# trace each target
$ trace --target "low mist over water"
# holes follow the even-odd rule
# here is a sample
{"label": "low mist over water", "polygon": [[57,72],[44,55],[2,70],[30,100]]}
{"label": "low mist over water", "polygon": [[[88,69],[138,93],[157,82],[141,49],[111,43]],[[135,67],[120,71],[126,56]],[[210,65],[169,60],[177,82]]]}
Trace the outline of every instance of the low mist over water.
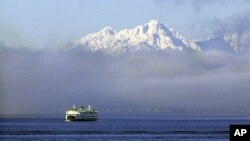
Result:
{"label": "low mist over water", "polygon": [[114,111],[121,112],[125,111],[129,112],[134,111],[146,112],[181,113],[197,113],[201,112],[206,113],[243,113],[249,111],[250,103],[250,89],[249,85],[250,79],[250,56],[241,54],[231,54],[213,51],[206,52],[186,53],[146,52],[129,53],[118,55],[111,55],[82,51],[65,52],[41,50],[37,51],[26,49],[20,49],[2,48],[0,51],[0,100],[1,106],[0,115],[31,114],[61,114],[74,104],[79,105],[92,105],[101,111]]}

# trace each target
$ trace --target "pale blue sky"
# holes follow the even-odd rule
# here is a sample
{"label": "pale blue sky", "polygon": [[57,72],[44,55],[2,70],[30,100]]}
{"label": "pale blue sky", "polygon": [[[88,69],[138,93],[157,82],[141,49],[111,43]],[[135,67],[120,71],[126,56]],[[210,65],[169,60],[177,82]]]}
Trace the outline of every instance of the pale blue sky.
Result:
{"label": "pale blue sky", "polygon": [[188,38],[194,39],[199,38],[204,38],[212,35],[214,30],[210,23],[214,23],[214,21],[221,21],[240,16],[250,11],[250,3],[246,0],[191,0],[0,0],[0,42],[10,46],[28,46],[34,48],[54,47],[59,46],[72,40],[76,39],[89,33],[98,31],[106,26],[112,26],[114,29],[119,30],[125,28],[131,28],[147,22],[152,19],[155,19],[173,28]]}

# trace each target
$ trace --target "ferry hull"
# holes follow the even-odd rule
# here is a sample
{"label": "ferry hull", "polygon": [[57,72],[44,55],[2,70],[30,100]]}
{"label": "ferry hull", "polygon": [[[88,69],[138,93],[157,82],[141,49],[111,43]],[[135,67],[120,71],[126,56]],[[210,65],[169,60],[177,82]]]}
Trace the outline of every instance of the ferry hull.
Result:
{"label": "ferry hull", "polygon": [[66,115],[65,119],[67,120],[65,121],[96,121],[98,117],[97,113],[92,113],[90,114],[89,112],[88,114],[74,115]]}

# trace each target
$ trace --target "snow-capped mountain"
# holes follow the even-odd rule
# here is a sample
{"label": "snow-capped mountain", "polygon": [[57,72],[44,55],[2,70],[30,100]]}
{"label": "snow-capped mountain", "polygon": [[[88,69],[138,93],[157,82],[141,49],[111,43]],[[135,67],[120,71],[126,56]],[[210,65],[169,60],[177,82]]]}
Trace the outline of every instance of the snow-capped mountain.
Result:
{"label": "snow-capped mountain", "polygon": [[216,50],[229,52],[236,53],[245,53],[250,52],[250,32],[239,33],[235,32],[236,33],[226,33],[222,35],[210,38],[206,40],[197,41],[196,43],[200,48],[202,51],[211,50]]}
{"label": "snow-capped mountain", "polygon": [[117,53],[132,52],[140,50],[150,50],[185,51],[189,52],[196,51],[219,50],[219,51],[232,52],[237,53],[250,52],[250,32],[240,33],[229,33],[222,35],[214,37],[209,38],[205,40],[193,41],[195,40],[189,40],[176,31],[172,28],[169,28],[165,25],[156,20],[152,20],[145,25],[140,25],[132,29],[126,29],[119,31],[113,30],[110,26],[106,27],[99,32],[93,33],[69,43],[63,47],[63,51],[78,49],[84,49],[94,51],[102,51],[110,53]]}
{"label": "snow-capped mountain", "polygon": [[132,29],[126,29],[119,31],[114,30],[110,27],[106,27],[100,31],[95,33],[90,34],[77,40],[67,44],[66,48],[67,50],[72,49],[76,49],[81,48],[88,49],[94,51],[98,51],[98,50],[110,52],[115,53],[120,53],[129,51],[146,50],[154,49],[157,50],[167,50],[190,51],[200,51],[200,48],[192,41],[188,40],[179,33],[173,30],[173,28],[168,28],[166,25],[162,24],[156,20],[152,20],[146,24],[138,26]]}

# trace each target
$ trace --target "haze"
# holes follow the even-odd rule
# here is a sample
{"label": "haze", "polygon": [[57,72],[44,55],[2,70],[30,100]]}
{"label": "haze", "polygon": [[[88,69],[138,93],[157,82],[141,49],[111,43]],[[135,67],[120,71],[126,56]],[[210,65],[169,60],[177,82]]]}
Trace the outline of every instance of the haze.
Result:
{"label": "haze", "polygon": [[14,0],[1,0],[0,6],[0,115],[55,114],[62,114],[74,104],[78,106],[91,104],[101,112],[134,113],[174,113],[203,115],[207,114],[226,115],[249,115],[250,108],[250,57],[249,53],[235,54],[217,51],[211,51],[187,53],[180,52],[176,53],[162,52],[158,51],[129,53],[120,55],[109,55],[97,52],[79,51],[61,52],[58,48],[65,44],[89,33],[98,31],[105,26],[111,26],[117,30],[133,27],[147,22],[152,19],[156,19],[174,28],[185,36],[191,39],[201,39],[221,34],[234,32],[241,33],[250,31],[250,0],[220,0],[216,1],[194,0],[185,1],[181,0],[159,0],[117,1],[111,0],[103,1],[89,0],[85,1],[77,0],[62,1],[52,0],[37,1],[27,0],[22,1]]}
{"label": "haze", "polygon": [[193,113],[232,113],[245,112],[249,111],[250,87],[249,88],[250,76],[250,68],[249,55],[235,55],[218,52],[210,52],[190,54],[180,53],[174,54],[155,52],[141,52],[119,56],[111,56],[97,53],[85,52],[72,52],[66,53],[46,51],[38,51],[1,49],[1,114],[59,114],[74,104],[80,105],[85,104],[90,104],[102,111],[108,110],[129,111],[139,111],[154,110],[166,113],[176,113],[180,112]]}

